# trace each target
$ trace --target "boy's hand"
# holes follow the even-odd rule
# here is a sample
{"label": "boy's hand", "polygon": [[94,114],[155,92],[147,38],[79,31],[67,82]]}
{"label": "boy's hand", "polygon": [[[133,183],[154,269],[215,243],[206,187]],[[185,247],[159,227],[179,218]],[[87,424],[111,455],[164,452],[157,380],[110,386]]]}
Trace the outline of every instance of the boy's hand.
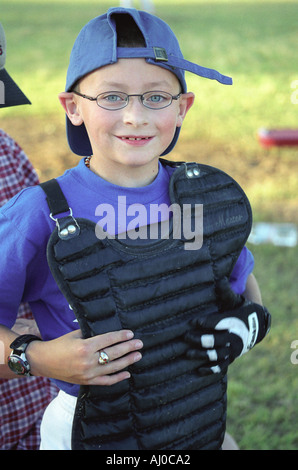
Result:
{"label": "boy's hand", "polygon": [[[77,330],[50,341],[34,341],[29,344],[26,351],[26,355],[31,367],[32,374],[62,380],[71,383],[83,385],[110,385],[114,384],[130,377],[130,373],[125,369],[130,365],[141,359],[141,354],[137,351],[143,347],[142,341],[133,338],[133,333],[128,330],[124,330],[107,333],[89,338],[83,339],[80,330]],[[109,363],[102,365],[99,362],[99,355],[102,350],[108,355]]]}
{"label": "boy's hand", "polygon": [[198,371],[203,375],[218,373],[225,369],[238,357],[244,354],[265,337],[270,328],[271,316],[265,307],[248,301],[243,297],[234,293],[230,287],[228,279],[224,278],[217,286],[217,291],[220,308],[221,313],[209,315],[203,318],[197,319],[192,322],[193,330],[186,334],[186,339],[190,344],[191,348],[186,355],[190,358],[201,359],[202,363]]}

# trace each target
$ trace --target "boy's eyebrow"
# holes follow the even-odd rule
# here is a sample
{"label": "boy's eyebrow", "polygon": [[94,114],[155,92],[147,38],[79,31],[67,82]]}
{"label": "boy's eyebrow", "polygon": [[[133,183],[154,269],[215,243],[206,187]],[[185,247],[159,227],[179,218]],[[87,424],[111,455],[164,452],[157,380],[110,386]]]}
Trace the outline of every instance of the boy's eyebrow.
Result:
{"label": "boy's eyebrow", "polygon": [[[152,89],[165,86],[165,87],[169,87],[171,86],[170,83],[165,80],[161,80],[163,81],[153,82],[151,82],[145,83],[145,87],[150,91]],[[112,91],[113,87],[115,90],[123,88],[125,85],[124,83],[120,82],[115,82],[105,81],[105,80],[100,83],[101,86],[107,86],[112,88],[110,88]]]}

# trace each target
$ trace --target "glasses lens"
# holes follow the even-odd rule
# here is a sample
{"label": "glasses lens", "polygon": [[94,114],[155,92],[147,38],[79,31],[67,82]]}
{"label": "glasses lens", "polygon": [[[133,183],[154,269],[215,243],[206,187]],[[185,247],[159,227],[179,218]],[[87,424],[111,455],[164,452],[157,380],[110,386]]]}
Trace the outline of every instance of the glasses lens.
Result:
{"label": "glasses lens", "polygon": [[103,93],[97,96],[97,105],[105,109],[111,110],[115,110],[120,109],[126,106],[127,104],[128,99],[128,95],[124,93],[118,92],[110,92],[106,93]]}
{"label": "glasses lens", "polygon": [[170,105],[172,101],[172,95],[169,94],[165,92],[157,91],[153,91],[155,92],[148,92],[143,94],[143,104],[147,107],[153,109],[161,109],[166,107]]}

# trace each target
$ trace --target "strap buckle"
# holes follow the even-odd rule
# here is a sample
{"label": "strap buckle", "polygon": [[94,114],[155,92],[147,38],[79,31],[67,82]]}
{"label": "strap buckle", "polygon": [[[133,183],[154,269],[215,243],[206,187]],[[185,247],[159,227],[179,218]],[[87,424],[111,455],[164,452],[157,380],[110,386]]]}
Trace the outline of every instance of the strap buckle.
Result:
{"label": "strap buckle", "polygon": [[80,228],[76,220],[73,216],[73,213],[71,208],[69,208],[69,215],[65,217],[60,218],[55,218],[51,212],[49,216],[55,222],[58,229],[58,236],[62,239],[67,239],[75,237],[79,235],[80,229]]}

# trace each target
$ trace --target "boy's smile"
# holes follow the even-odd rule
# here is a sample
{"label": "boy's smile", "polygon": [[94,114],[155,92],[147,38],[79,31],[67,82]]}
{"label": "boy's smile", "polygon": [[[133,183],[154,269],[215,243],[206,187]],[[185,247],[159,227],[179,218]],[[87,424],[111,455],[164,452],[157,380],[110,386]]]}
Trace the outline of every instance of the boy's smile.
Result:
{"label": "boy's smile", "polygon": [[137,147],[145,145],[150,141],[154,138],[153,137],[147,136],[134,136],[130,135],[132,136],[121,136],[117,137],[129,145],[135,146]]}
{"label": "boy's smile", "polygon": [[[108,110],[99,107],[97,103],[71,93],[60,93],[60,100],[73,124],[78,125],[84,123],[89,137],[93,152],[91,163],[91,169],[105,179],[120,186],[141,186],[151,183],[156,176],[158,169],[158,158],[171,143],[177,127],[181,127],[184,118],[194,99],[194,95],[190,93],[182,94],[180,98],[174,101],[167,107],[160,109],[150,109],[143,104],[139,96],[130,97],[127,106],[121,109]],[[165,92],[175,96],[181,91],[179,82],[175,75],[169,71],[160,67],[149,64],[143,59],[120,59],[117,63],[100,68],[86,76],[80,81],[79,92],[95,98],[99,93],[116,92],[121,92],[129,94],[141,94],[151,91]]]}

